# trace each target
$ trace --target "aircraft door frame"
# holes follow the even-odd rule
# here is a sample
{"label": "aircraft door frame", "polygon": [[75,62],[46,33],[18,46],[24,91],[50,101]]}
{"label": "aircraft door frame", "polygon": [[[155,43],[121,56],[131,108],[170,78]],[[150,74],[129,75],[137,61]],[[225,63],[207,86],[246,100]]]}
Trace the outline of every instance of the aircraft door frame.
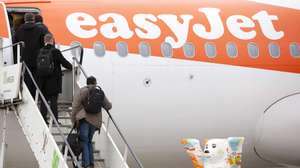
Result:
{"label": "aircraft door frame", "polygon": [[[0,2],[0,48],[11,45],[12,44],[12,40],[10,28],[9,20],[5,4],[3,3],[5,2]],[[8,47],[10,48],[0,49],[0,67],[13,64],[13,51],[12,47]]]}

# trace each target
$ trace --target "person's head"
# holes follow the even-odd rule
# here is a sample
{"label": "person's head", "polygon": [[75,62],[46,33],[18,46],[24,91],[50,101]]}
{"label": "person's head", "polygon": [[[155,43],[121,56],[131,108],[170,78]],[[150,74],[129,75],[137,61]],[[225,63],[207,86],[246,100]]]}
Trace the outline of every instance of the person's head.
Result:
{"label": "person's head", "polygon": [[51,33],[47,33],[44,37],[44,41],[45,45],[49,44],[54,45],[54,38],[52,34]]}
{"label": "person's head", "polygon": [[94,76],[90,76],[89,78],[88,76],[86,83],[87,81],[87,85],[96,85],[97,83],[97,81],[95,77]]}
{"label": "person's head", "polygon": [[35,21],[35,15],[32,13],[27,13],[24,15],[24,19],[25,23],[34,23]]}
{"label": "person's head", "polygon": [[43,18],[40,14],[36,14],[35,17],[35,22],[37,23],[41,22],[39,23],[43,23]]}

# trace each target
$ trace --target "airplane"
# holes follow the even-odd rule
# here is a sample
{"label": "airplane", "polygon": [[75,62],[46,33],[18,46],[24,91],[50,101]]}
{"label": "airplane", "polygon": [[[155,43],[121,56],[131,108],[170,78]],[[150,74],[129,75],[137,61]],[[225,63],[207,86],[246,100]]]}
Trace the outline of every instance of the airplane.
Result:
{"label": "airplane", "polygon": [[[2,0],[6,6],[7,12],[13,16],[15,21],[21,18],[27,12],[40,13],[49,29],[54,34],[57,45],[62,49],[79,43],[84,47],[83,66],[88,74],[96,76],[113,105],[112,114],[114,116],[145,167],[154,168],[187,168],[192,166],[180,142],[182,138],[198,138],[202,143],[205,139],[238,136],[246,137],[243,148],[242,167],[250,168],[300,167],[300,137],[299,130],[300,116],[297,110],[300,100],[298,95],[300,90],[300,64],[299,29],[300,1],[294,0],[225,0],[162,0],[158,1],[144,0],[111,1],[99,0]],[[8,66],[13,63],[13,57],[4,57],[4,61]],[[65,55],[70,61],[72,55]]]}

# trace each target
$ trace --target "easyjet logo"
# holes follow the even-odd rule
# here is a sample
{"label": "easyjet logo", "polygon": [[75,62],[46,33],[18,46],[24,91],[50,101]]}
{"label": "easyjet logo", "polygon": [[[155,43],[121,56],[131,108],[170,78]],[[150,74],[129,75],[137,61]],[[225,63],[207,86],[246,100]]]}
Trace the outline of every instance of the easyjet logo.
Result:
{"label": "easyjet logo", "polygon": [[[116,13],[104,13],[97,18],[87,13],[81,12],[77,12],[69,14],[66,19],[66,25],[69,31],[78,38],[92,38],[100,34],[106,38],[111,39],[119,38],[130,39],[135,35],[141,39],[151,40],[159,38],[163,35],[166,36],[164,41],[171,44],[175,48],[182,47],[186,42],[189,35],[190,26],[192,26],[193,33],[200,38],[208,40],[215,40],[221,38],[224,34],[226,28],[235,37],[242,40],[249,40],[253,39],[257,36],[256,27],[260,28],[265,37],[271,40],[278,40],[284,37],[284,32],[281,30],[276,30],[273,23],[279,20],[278,16],[271,14],[264,10],[260,11],[249,17],[242,15],[233,15],[228,17],[224,23],[221,17],[222,11],[217,8],[199,8],[198,12],[203,13],[207,18],[209,25],[204,25],[199,17],[196,24],[191,25],[191,21],[197,18],[189,14],[183,14],[179,16],[172,14],[161,14],[156,16],[152,14],[146,14],[142,13],[133,15],[131,22],[132,21],[136,27],[132,30],[129,26],[127,18],[120,14]],[[165,35],[157,22],[160,20],[173,32],[173,35]],[[102,25],[96,28],[97,23]]]}

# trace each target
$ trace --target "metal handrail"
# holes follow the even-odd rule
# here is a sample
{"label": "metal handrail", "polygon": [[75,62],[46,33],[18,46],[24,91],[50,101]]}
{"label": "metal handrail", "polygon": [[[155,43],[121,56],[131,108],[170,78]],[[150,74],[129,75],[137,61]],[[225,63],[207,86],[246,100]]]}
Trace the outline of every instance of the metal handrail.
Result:
{"label": "metal handrail", "polygon": [[[129,150],[129,151],[132,155],[139,168],[143,168],[143,166],[141,162],[138,158],[134,151],[133,151],[131,147],[125,138],[125,137],[119,128],[117,124],[111,115],[110,112],[105,110],[107,113],[109,117],[113,123],[115,127],[117,130],[117,131],[121,137],[121,138]],[[82,71],[85,78],[88,78],[88,75],[87,74],[80,63],[75,56],[74,58],[73,56],[73,60],[77,63],[80,70]]]}
{"label": "metal handrail", "polygon": [[69,51],[73,49],[80,48],[80,62],[79,60],[80,64],[82,64],[83,58],[83,52],[84,54],[83,50],[84,51],[82,46],[79,44],[80,45],[76,45],[67,49],[61,50],[62,53],[68,51]]}
{"label": "metal handrail", "polygon": [[21,54],[20,56],[21,51],[21,47],[24,47],[25,45],[26,44],[22,41],[19,41],[19,42],[6,46],[0,48],[0,49],[3,53],[3,50],[11,47],[17,46],[17,63],[20,63]]}
{"label": "metal handrail", "polygon": [[61,50],[61,52],[65,52],[76,48],[83,47],[80,45],[76,45],[67,49]]}
{"label": "metal handrail", "polygon": [[88,77],[87,73],[85,71],[80,63],[76,57],[71,58],[77,63],[79,68],[81,71],[82,72],[83,72],[85,78],[87,79]]}
{"label": "metal handrail", "polygon": [[3,50],[7,48],[13,47],[20,44],[20,45],[24,46],[26,44],[22,41],[18,42],[7,46],[1,47],[0,46],[0,50]]}
{"label": "metal handrail", "polygon": [[[75,163],[75,165],[79,168],[81,168],[81,166],[78,161],[73,151],[72,150],[70,145],[64,135],[50,107],[41,91],[38,86],[30,70],[26,64],[27,63],[23,62],[25,68],[24,71],[26,70],[28,73],[33,83],[36,88],[36,93],[38,93],[41,98],[42,102],[43,103],[44,103],[51,117],[59,132],[59,134],[62,138],[67,148],[68,149],[64,151],[66,152],[70,152],[72,158]],[[52,124],[52,120],[50,124],[51,126]],[[67,164],[67,160],[65,160],[66,162]],[[37,94],[36,96],[38,96]]]}

